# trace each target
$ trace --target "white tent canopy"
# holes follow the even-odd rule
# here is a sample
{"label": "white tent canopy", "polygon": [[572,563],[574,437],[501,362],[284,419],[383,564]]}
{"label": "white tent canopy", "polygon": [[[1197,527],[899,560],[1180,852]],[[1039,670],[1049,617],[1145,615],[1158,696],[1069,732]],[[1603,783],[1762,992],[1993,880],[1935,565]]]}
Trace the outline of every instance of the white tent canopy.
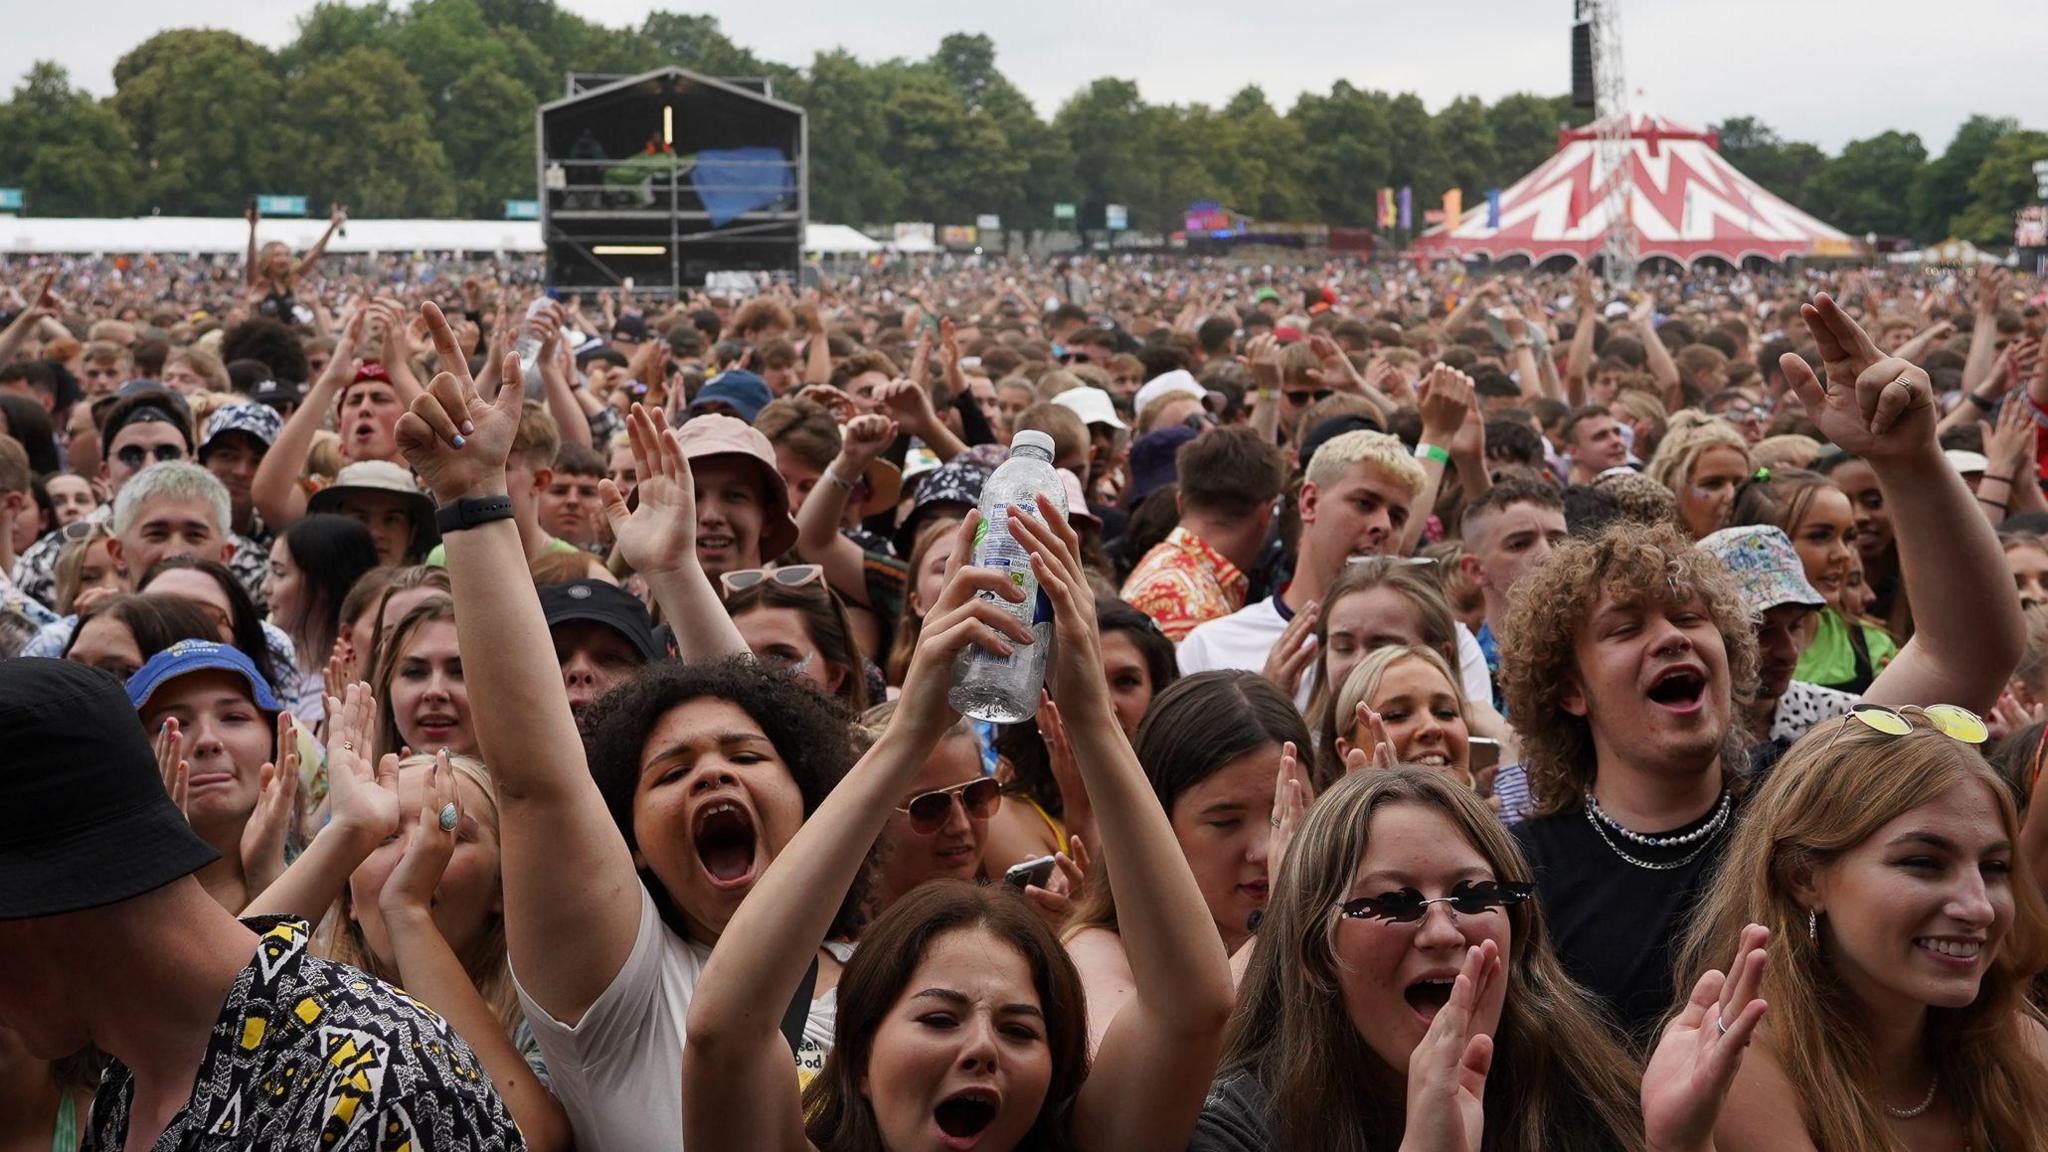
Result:
{"label": "white tent canopy", "polygon": [[1890,263],[1900,264],[1957,265],[1995,265],[2007,262],[1983,251],[1967,240],[1951,239],[1940,244],[1914,251],[1892,254],[1887,258]]}
{"label": "white tent canopy", "polygon": [[[248,229],[242,218],[158,217],[122,218],[0,218],[0,254],[239,254],[246,249]],[[327,247],[337,253],[472,252],[538,254],[544,250],[538,221],[485,221],[430,219],[351,219]],[[880,251],[883,246],[846,225],[810,224],[806,227],[805,251],[827,253],[864,253]],[[259,242],[282,241],[299,253],[310,247],[326,227],[326,220],[265,218],[258,227]]]}

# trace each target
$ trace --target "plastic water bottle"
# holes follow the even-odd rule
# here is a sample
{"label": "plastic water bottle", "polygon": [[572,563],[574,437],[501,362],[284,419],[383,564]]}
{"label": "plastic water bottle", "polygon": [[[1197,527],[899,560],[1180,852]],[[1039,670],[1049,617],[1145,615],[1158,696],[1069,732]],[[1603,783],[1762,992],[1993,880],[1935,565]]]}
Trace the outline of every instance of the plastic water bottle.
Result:
{"label": "plastic water bottle", "polygon": [[535,298],[527,307],[514,350],[520,364],[526,394],[529,399],[542,399],[544,389],[540,372],[539,357],[543,340],[536,321],[552,301],[543,294]]}
{"label": "plastic water bottle", "polygon": [[1011,582],[1025,595],[1016,603],[985,593],[979,594],[1013,614],[1032,631],[1034,643],[1014,646],[1013,655],[1002,657],[977,645],[970,646],[956,662],[949,704],[970,719],[1013,724],[1033,717],[1039,706],[1053,631],[1051,608],[1031,567],[1028,550],[1009,531],[1009,516],[1020,513],[1039,514],[1036,497],[1044,493],[1063,517],[1067,511],[1066,491],[1053,465],[1053,442],[1048,434],[1029,430],[1016,433],[1007,460],[985,481],[980,504],[980,519],[975,532],[973,565],[1007,571]]}

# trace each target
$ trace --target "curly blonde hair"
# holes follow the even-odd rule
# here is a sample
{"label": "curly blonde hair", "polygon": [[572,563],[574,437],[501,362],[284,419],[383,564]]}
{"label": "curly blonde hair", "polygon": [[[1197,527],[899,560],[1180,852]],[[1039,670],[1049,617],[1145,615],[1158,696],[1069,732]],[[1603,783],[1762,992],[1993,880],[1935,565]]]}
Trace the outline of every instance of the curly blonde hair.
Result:
{"label": "curly blonde hair", "polygon": [[[1552,815],[1579,803],[1596,774],[1590,724],[1562,706],[1579,681],[1574,641],[1604,593],[1624,602],[1699,599],[1720,636],[1727,655],[1734,717],[1750,702],[1756,689],[1758,657],[1754,631],[1732,578],[1715,558],[1695,546],[1674,525],[1623,522],[1590,539],[1571,538],[1515,587],[1501,633],[1499,685],[1523,743],[1525,769],[1538,815]],[[1739,782],[1746,761],[1742,725],[1731,722],[1723,740],[1721,760],[1732,788]]]}

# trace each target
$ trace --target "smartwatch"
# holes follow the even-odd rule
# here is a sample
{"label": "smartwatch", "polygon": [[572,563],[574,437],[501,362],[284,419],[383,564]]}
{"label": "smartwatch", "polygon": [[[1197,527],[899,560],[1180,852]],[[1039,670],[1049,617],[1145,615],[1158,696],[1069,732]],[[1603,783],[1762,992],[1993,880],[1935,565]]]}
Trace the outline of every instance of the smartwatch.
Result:
{"label": "smartwatch", "polygon": [[460,499],[437,507],[435,513],[436,526],[442,535],[472,528],[490,522],[513,518],[512,506],[508,495]]}

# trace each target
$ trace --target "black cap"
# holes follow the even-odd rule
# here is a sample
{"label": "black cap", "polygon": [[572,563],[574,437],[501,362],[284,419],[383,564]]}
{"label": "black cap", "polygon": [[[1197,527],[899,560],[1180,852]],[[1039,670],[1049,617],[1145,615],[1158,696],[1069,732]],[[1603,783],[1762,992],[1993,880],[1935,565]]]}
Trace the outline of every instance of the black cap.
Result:
{"label": "black cap", "polygon": [[1297,459],[1300,467],[1306,468],[1320,447],[1335,437],[1357,431],[1385,432],[1385,427],[1372,417],[1362,413],[1351,413],[1322,420],[1305,433],[1299,446]]}
{"label": "black cap", "polygon": [[558,584],[545,585],[538,590],[546,622],[551,627],[568,622],[590,622],[607,626],[625,637],[644,659],[651,662],[665,656],[665,649],[657,640],[645,609],[637,598],[615,585],[597,579],[580,579]]}
{"label": "black cap", "polygon": [[99,431],[102,445],[110,446],[123,428],[133,423],[160,422],[171,426],[180,432],[189,455],[196,447],[189,405],[182,396],[152,382],[131,382],[122,387],[112,400],[101,398],[107,405]]}
{"label": "black cap", "polygon": [[637,313],[624,313],[617,318],[611,330],[612,340],[624,339],[635,342],[645,341],[648,337],[648,327],[643,317]]}
{"label": "black cap", "polygon": [[118,903],[157,889],[214,861],[219,855],[196,835],[167,794],[150,742],[120,683],[109,674],[88,666],[54,659],[19,658],[0,663],[0,783],[0,920],[46,917]]}

